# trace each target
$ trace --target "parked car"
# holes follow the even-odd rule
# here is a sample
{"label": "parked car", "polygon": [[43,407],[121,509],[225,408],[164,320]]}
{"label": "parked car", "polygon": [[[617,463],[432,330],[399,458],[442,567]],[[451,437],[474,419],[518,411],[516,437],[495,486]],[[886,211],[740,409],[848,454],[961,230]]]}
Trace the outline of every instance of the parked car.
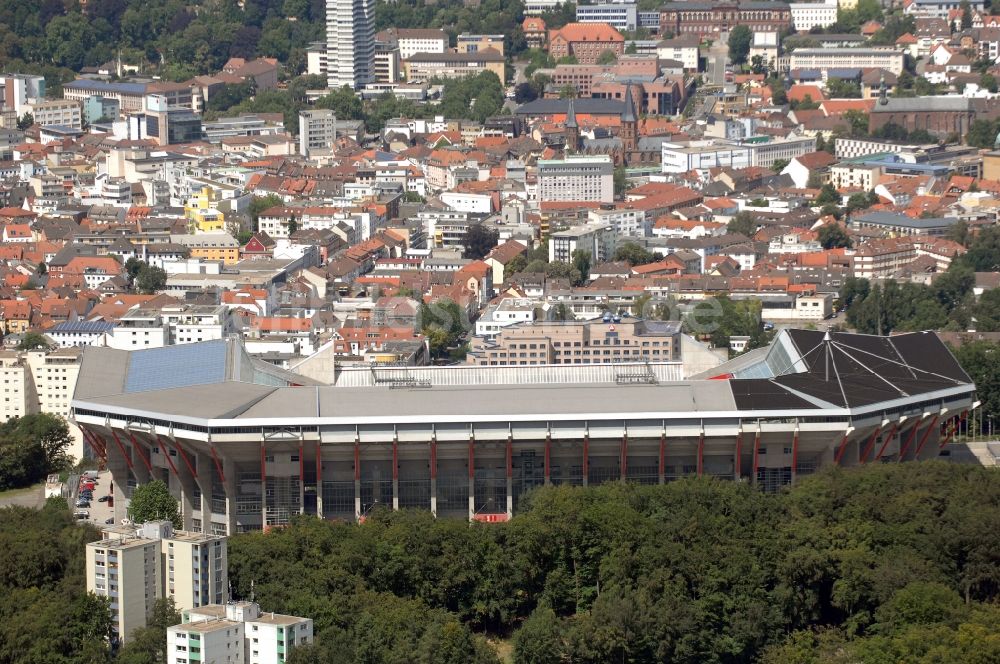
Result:
{"label": "parked car", "polygon": [[85,520],[90,518],[89,512],[84,510],[79,510],[75,512],[74,511],[74,515],[77,520]]}
{"label": "parked car", "polygon": [[115,523],[115,519],[113,517],[111,518],[106,519],[104,523],[107,525],[112,525]]}
{"label": "parked car", "polygon": [[78,508],[89,508],[91,505],[89,501],[85,500],[79,500],[76,504],[77,509]]}
{"label": "parked car", "polygon": [[98,500],[98,502],[105,503],[103,502],[107,502],[112,499],[110,495],[104,495],[106,496],[101,496]]}

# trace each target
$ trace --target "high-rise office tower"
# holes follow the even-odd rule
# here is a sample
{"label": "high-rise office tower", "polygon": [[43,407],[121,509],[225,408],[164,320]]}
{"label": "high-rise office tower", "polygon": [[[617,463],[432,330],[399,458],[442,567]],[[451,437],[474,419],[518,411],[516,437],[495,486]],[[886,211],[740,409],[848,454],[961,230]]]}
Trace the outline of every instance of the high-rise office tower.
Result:
{"label": "high-rise office tower", "polygon": [[328,87],[339,88],[346,85],[354,89],[360,89],[374,80],[375,33],[373,24],[375,0],[326,0],[327,26],[327,65]]}

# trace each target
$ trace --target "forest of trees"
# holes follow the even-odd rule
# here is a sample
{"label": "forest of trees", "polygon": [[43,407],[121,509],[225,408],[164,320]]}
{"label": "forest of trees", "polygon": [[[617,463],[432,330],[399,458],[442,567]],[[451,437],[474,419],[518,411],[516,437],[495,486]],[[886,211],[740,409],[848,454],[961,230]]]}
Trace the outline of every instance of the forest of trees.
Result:
{"label": "forest of trees", "polygon": [[0,490],[24,487],[43,481],[48,474],[64,470],[70,464],[67,452],[71,439],[66,421],[59,416],[46,413],[35,413],[5,421],[0,427]]}
{"label": "forest of trees", "polygon": [[[236,535],[229,542],[230,577],[237,597],[254,594],[265,610],[313,617],[318,643],[292,651],[289,664],[410,664],[499,664],[502,652],[518,664],[631,662],[821,664],[859,661],[916,664],[985,664],[1000,659],[1000,474],[977,466],[926,462],[824,470],[775,495],[745,483],[691,478],[656,487],[616,483],[587,488],[562,486],[539,489],[524,499],[519,514],[506,524],[471,524],[461,519],[434,519],[427,511],[373,511],[363,526],[300,517],[284,529]],[[84,543],[100,538],[95,528],[75,523],[64,501],[52,498],[40,512],[24,508],[0,509],[0,661],[28,664],[93,664],[108,662],[108,604],[84,592]],[[153,624],[119,652],[117,661],[138,664],[162,662],[163,629],[178,617],[169,603],[158,604]]]}
{"label": "forest of trees", "polygon": [[249,594],[251,580],[262,604],[271,609],[315,618],[319,644],[293,652],[292,664],[328,662],[497,662],[489,644],[510,639],[515,663],[600,662],[764,662],[777,664],[865,661],[908,662],[990,662],[1000,657],[1000,610],[995,603],[1000,586],[1000,476],[988,469],[939,463],[883,464],[856,470],[828,470],[802,480],[788,492],[768,495],[746,484],[695,478],[660,486],[610,485],[588,488],[557,487],[538,490],[509,524],[470,525],[463,520],[436,519],[424,511],[374,511],[363,526],[302,519],[277,532],[238,535],[230,540],[230,574],[238,594]]}

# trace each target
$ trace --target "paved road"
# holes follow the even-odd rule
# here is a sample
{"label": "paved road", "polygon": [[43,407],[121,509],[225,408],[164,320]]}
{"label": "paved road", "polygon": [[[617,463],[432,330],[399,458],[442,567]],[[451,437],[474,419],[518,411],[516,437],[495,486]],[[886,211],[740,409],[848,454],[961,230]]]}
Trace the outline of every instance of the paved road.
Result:
{"label": "paved road", "polygon": [[723,85],[725,81],[726,66],[728,59],[728,47],[725,41],[720,40],[714,43],[710,49],[706,52],[706,65],[709,83],[715,85]]}

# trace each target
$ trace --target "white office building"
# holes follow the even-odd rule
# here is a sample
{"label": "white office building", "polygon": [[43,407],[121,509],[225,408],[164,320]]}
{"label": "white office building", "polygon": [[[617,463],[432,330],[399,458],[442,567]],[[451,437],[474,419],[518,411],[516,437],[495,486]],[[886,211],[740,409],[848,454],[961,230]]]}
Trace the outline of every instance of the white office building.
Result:
{"label": "white office building", "polygon": [[332,149],[336,139],[337,121],[336,115],[332,110],[324,109],[302,110],[299,114],[299,153],[307,159],[318,152],[328,152]]}
{"label": "white office building", "polygon": [[373,23],[375,0],[327,0],[326,5],[327,29],[327,69],[328,85],[331,89],[346,86],[357,90],[374,81],[374,64],[375,42]]}
{"label": "white office building", "polygon": [[222,664],[283,664],[294,649],[313,642],[313,623],[311,619],[265,612],[255,602],[230,602],[224,605],[213,605],[182,613],[183,623],[167,629],[167,664],[217,663]]}
{"label": "white office building", "polygon": [[579,202],[592,201],[609,203],[614,201],[613,171],[614,165],[610,155],[574,155],[561,160],[541,160],[537,161],[538,173],[538,199],[542,202]]}
{"label": "white office building", "polygon": [[570,262],[576,250],[590,252],[592,264],[609,261],[614,251],[616,239],[613,227],[606,225],[587,225],[573,227],[552,233],[549,242],[549,262]]}
{"label": "white office building", "polygon": [[816,137],[804,137],[792,135],[786,138],[770,139],[763,137],[754,137],[741,141],[719,140],[704,140],[684,142],[664,142],[662,148],[661,170],[665,173],[684,173],[692,170],[705,171],[709,169],[725,167],[739,169],[755,166],[769,169],[778,160],[790,160],[807,153],[815,151]]}
{"label": "white office building", "polygon": [[106,529],[101,540],[87,544],[86,551],[87,590],[101,597],[109,597],[113,632],[126,642],[136,629],[145,626],[157,599],[168,597],[173,599],[178,610],[187,610],[210,604],[221,604],[228,600],[227,542],[225,537],[194,532],[174,531],[169,521],[154,521],[139,526],[127,525]]}
{"label": "white office building", "polygon": [[834,1],[793,3],[789,5],[794,29],[801,32],[808,32],[814,27],[825,28],[837,22],[838,3]]}
{"label": "white office building", "polygon": [[576,21],[582,23],[607,23],[618,30],[634,31],[637,26],[637,5],[633,3],[606,3],[602,4],[585,5],[578,4],[576,8]]}
{"label": "white office building", "polygon": [[904,52],[888,48],[872,48],[849,47],[845,48],[800,48],[793,51],[790,56],[790,69],[816,69],[825,71],[831,69],[878,68],[887,70],[898,76],[902,72],[904,63]]}

